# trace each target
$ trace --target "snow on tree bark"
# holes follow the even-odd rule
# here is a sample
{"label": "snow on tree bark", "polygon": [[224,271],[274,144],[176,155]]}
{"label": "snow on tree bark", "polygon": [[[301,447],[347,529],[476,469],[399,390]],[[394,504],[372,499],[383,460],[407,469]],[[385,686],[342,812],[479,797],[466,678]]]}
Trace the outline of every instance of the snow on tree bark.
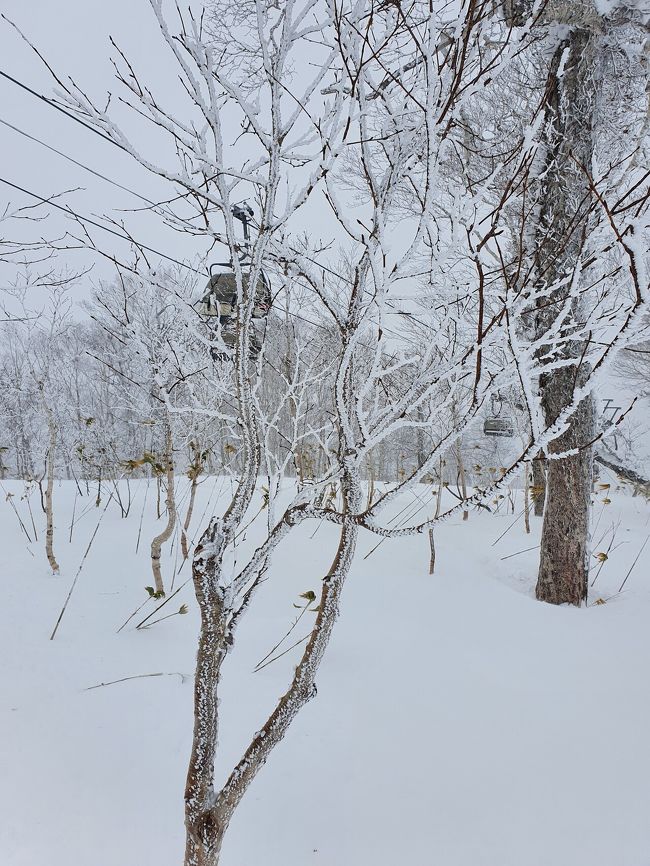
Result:
{"label": "snow on tree bark", "polygon": [[160,563],[162,545],[170,538],[176,523],[176,509],[174,487],[173,440],[171,424],[168,411],[166,411],[164,424],[165,432],[165,464],[166,486],[166,500],[167,522],[162,532],[157,535],[151,542],[151,562],[156,593],[161,595],[165,592]]}
{"label": "snow on tree bark", "polygon": [[[45,496],[46,528],[45,538],[47,559],[54,574],[59,573],[59,566],[54,553],[54,519],[53,506],[56,450],[57,444],[57,427],[53,414],[43,397],[43,403],[47,419],[49,441],[47,455],[47,482]],[[41,382],[41,392],[43,387]]]}
{"label": "snow on tree bark", "polygon": [[[557,46],[552,62],[546,111],[547,119],[543,144],[547,154],[536,261],[538,279],[547,286],[557,286],[538,303],[537,327],[540,334],[552,331],[569,298],[569,329],[584,316],[584,303],[580,294],[581,260],[589,216],[591,197],[586,171],[590,170],[593,152],[593,114],[597,99],[598,38],[589,28],[576,28]],[[536,598],[555,604],[569,603],[579,605],[586,601],[588,584],[588,550],[593,442],[595,438],[595,416],[592,396],[587,396],[578,405],[565,432],[549,444],[548,453],[545,502]],[[587,382],[590,372],[589,364],[582,359],[587,348],[583,340],[568,340],[560,350],[544,344],[539,355],[553,352],[555,360],[570,361],[566,364],[540,376],[541,400],[547,425],[552,425],[563,410],[573,404],[575,391]],[[553,459],[553,454],[564,454],[560,459]]]}

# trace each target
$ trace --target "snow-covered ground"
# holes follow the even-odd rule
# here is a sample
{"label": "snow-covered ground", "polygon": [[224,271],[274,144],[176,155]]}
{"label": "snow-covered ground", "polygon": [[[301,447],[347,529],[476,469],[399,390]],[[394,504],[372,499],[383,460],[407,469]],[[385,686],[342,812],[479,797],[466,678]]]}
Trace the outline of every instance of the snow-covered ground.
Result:
{"label": "snow-covered ground", "polygon": [[[304,709],[247,794],[231,826],[223,852],[223,866],[646,866],[650,863],[650,690],[650,542],[641,554],[622,593],[614,595],[650,532],[650,505],[616,491],[607,506],[599,492],[594,509],[595,551],[605,551],[616,534],[586,609],[553,608],[534,601],[536,550],[509,556],[537,544],[540,520],[531,517],[532,535],[524,534],[520,493],[515,515],[479,513],[437,529],[437,573],[428,576],[428,543],[422,536],[384,543],[365,559],[378,540],[365,534],[345,593],[341,616],[318,680],[318,697]],[[8,500],[0,502],[1,616],[0,865],[5,866],[180,866],[183,848],[183,783],[192,723],[192,677],[197,618],[190,582],[159,615],[188,603],[190,611],[143,630],[115,631],[145,597],[144,586],[152,583],[147,550],[155,528],[150,487],[139,552],[135,554],[145,483],[132,484],[135,500],[127,520],[113,504],[104,514],[86,498],[77,501],[73,543],[68,543],[75,485],[57,484],[57,551],[62,574],[52,577],[42,548],[43,520],[35,493],[31,500],[41,539],[29,546]],[[219,776],[225,775],[287,684],[298,649],[256,674],[251,670],[291,625],[300,592],[315,590],[336,544],[335,528],[302,524],[283,545],[229,656],[221,700],[222,724]],[[101,522],[55,641],[48,638],[99,518]],[[4,482],[28,530],[32,530],[20,482]],[[195,514],[196,529],[214,484],[203,484]],[[180,562],[177,543],[163,564],[167,582]],[[190,575],[186,564],[176,578],[176,587]],[[90,689],[128,676],[138,678]]]}

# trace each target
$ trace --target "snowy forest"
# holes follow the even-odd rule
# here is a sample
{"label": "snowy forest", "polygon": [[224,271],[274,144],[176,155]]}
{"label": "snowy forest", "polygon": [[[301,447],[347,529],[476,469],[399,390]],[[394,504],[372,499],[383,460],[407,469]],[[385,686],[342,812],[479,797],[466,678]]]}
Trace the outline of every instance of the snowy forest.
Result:
{"label": "snowy forest", "polygon": [[650,633],[650,0],[227,0],[34,3],[3,0],[0,132],[5,156],[0,174],[0,509],[3,653],[0,863],[7,866],[396,866],[647,866],[650,862],[650,695],[647,685]]}

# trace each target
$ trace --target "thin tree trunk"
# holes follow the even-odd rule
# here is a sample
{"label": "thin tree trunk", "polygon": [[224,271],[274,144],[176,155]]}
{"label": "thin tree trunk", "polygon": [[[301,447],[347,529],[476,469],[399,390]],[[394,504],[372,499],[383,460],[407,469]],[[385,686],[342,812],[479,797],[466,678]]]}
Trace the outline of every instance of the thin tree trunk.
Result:
{"label": "thin tree trunk", "polygon": [[47,420],[49,436],[49,444],[47,456],[47,484],[45,495],[46,533],[45,542],[47,559],[54,574],[59,573],[59,566],[53,550],[54,532],[53,503],[53,497],[55,474],[55,456],[57,441],[57,427],[52,413],[48,406],[44,403]]}
{"label": "thin tree trunk", "polygon": [[161,571],[160,561],[162,545],[171,537],[176,521],[176,512],[174,488],[173,441],[170,421],[167,416],[165,423],[165,448],[166,470],[166,493],[167,523],[163,531],[151,541],[151,561],[156,593],[163,595],[165,591]]}
{"label": "thin tree trunk", "polygon": [[[467,493],[466,474],[463,459],[461,445],[459,441],[456,445],[456,456],[460,490],[463,500],[467,500]],[[467,521],[469,517],[469,513],[467,510],[463,510],[463,521]]]}
{"label": "thin tree trunk", "polygon": [[185,796],[186,851],[184,866],[214,866],[218,861],[225,827],[220,826],[213,815],[214,785],[214,767],[218,735],[218,705],[217,698],[220,681],[221,666],[227,651],[227,613],[219,580],[225,543],[220,520],[213,519],[196,549],[192,568],[194,586],[200,612],[201,621],[194,686],[194,727],[191,753],[186,781]]}
{"label": "thin tree trunk", "polygon": [[368,474],[369,480],[368,487],[367,508],[371,507],[373,503],[375,491],[375,478],[373,462],[371,458],[368,462]]}
{"label": "thin tree trunk", "polygon": [[429,575],[433,575],[435,570],[436,554],[435,542],[434,535],[434,531],[432,526],[428,531],[430,552],[429,571]]}
{"label": "thin tree trunk", "polygon": [[530,507],[530,473],[529,466],[526,462],[524,465],[524,522],[526,534],[530,534],[530,519],[529,515]]}
{"label": "thin tree trunk", "polygon": [[187,536],[194,508],[196,492],[198,485],[198,474],[192,473],[191,484],[190,497],[181,535],[181,547],[183,558],[187,559],[189,552]]}
{"label": "thin tree trunk", "polygon": [[[436,506],[434,514],[435,519],[439,516],[441,508],[441,503],[443,487],[443,460],[440,456],[438,472],[438,489],[436,499]],[[436,551],[434,533],[434,529],[432,525],[428,530],[430,552],[429,569],[429,574],[433,575],[435,570],[436,556]]]}
{"label": "thin tree trunk", "polygon": [[538,517],[542,517],[544,512],[545,499],[546,495],[546,462],[543,453],[540,451],[532,461],[532,487],[531,492],[534,505],[534,515]]}
{"label": "thin tree trunk", "polygon": [[[323,582],[317,617],[310,637],[289,687],[230,775],[222,789],[215,795],[213,786],[218,727],[218,693],[221,665],[226,654],[227,644],[233,638],[229,635],[223,593],[218,579],[224,547],[219,521],[213,521],[206,534],[204,543],[198,547],[193,568],[194,585],[201,613],[201,630],[195,680],[195,718],[193,742],[185,792],[187,841],[184,866],[218,866],[224,836],[236,808],[272,750],[282,739],[296,714],[316,693],[315,678],[337,617],[342,589],[353,559],[359,528],[353,525],[342,527],[337,553]],[[361,492],[359,487],[354,495],[354,509],[360,505]],[[204,548],[209,554],[204,558]]]}

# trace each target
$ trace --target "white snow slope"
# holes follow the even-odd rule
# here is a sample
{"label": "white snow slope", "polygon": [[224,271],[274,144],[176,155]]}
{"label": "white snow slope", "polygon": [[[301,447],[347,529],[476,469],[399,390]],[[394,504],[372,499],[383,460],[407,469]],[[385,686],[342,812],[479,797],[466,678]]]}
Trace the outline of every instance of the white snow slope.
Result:
{"label": "white snow slope", "polygon": [[[344,596],[342,613],[318,680],[318,695],[301,713],[247,794],[229,830],[221,861],[228,866],[650,866],[650,738],[650,543],[641,554],[622,593],[614,595],[650,531],[650,505],[618,491],[607,506],[594,497],[595,551],[606,550],[614,530],[616,536],[586,609],[554,608],[534,600],[536,550],[501,559],[536,544],[540,521],[532,518],[533,535],[525,536],[521,516],[496,546],[492,543],[514,522],[513,514],[471,513],[469,521],[445,525],[437,531],[437,574],[428,576],[428,545],[422,537],[384,543],[366,560],[362,558],[378,541],[365,534]],[[132,484],[136,502],[124,521],[113,503],[106,511],[55,641],[48,638],[101,512],[87,496],[77,502],[72,544],[68,538],[75,486],[67,482],[57,484],[57,548],[62,575],[52,577],[42,549],[43,522],[36,493],[30,498],[41,539],[29,546],[8,500],[0,502],[2,688],[0,692],[0,866],[181,866],[183,849],[183,784],[192,723],[192,676],[198,619],[190,582],[160,615],[187,601],[191,611],[144,630],[115,630],[145,597],[143,586],[152,583],[147,552],[156,521],[145,517],[139,554],[134,554],[145,483]],[[218,776],[223,778],[286,687],[299,649],[254,675],[251,669],[289,628],[300,591],[315,590],[336,544],[336,529],[302,525],[284,544],[229,657],[221,699],[222,725]],[[3,481],[31,533],[22,484]],[[213,481],[204,483],[195,515],[196,530]],[[177,557],[177,544],[163,564],[168,582]],[[131,680],[88,690],[91,686],[137,675]],[[176,579],[176,586],[190,575],[186,564]]]}

